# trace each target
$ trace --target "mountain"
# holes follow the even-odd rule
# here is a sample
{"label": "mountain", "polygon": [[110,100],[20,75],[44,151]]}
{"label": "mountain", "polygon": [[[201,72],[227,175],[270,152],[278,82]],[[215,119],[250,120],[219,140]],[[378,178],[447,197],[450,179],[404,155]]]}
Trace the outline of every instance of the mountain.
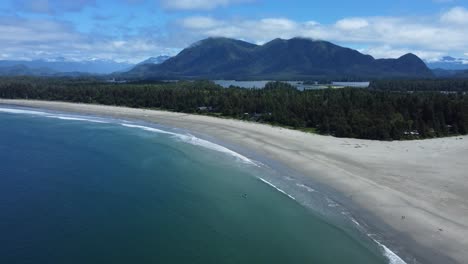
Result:
{"label": "mountain", "polygon": [[69,72],[77,72],[93,74],[106,74],[118,71],[128,70],[135,65],[128,63],[121,63],[110,60],[103,60],[93,59],[81,61],[68,61],[63,58],[57,58],[52,60],[38,60],[26,61],[4,60],[0,60],[0,67],[11,67],[19,65],[25,66],[31,69],[41,69],[46,68],[56,72],[66,73]]}
{"label": "mountain", "polygon": [[0,67],[0,76],[51,76],[55,74],[56,72],[50,69],[46,68],[40,68],[32,69],[24,65],[20,64],[18,65],[8,66],[4,67]]}
{"label": "mountain", "polygon": [[136,65],[149,64],[160,64],[164,62],[170,58],[172,57],[165,55],[160,55],[162,56],[155,57],[151,57],[146,60],[139,63]]}
{"label": "mountain", "polygon": [[434,69],[432,70],[435,76],[439,78],[451,78],[468,79],[468,70],[451,70],[443,69],[437,68],[439,69]]}
{"label": "mountain", "polygon": [[440,61],[428,62],[426,63],[429,68],[432,69],[454,70],[468,70],[468,59],[456,58],[448,56],[446,56],[439,60]]}
{"label": "mountain", "polygon": [[30,68],[24,65],[20,64],[16,65],[4,67],[0,67],[0,76],[29,76],[52,77],[78,77],[89,76],[92,74],[80,72],[58,72],[48,68]]}
{"label": "mountain", "polygon": [[306,79],[329,78],[367,79],[384,78],[419,78],[434,77],[432,73],[421,59],[411,53],[396,59],[375,59],[371,56],[362,54],[355,50],[339,46],[329,42],[298,38],[288,40],[280,39],[273,40],[263,45],[257,45],[239,40],[224,38],[209,38],[198,42],[183,50],[177,55],[158,65],[145,64],[137,66],[127,73],[122,74],[121,78],[172,79],[277,79]]}
{"label": "mountain", "polygon": [[459,78],[468,79],[468,70],[466,70],[458,72],[455,76],[455,78]]}

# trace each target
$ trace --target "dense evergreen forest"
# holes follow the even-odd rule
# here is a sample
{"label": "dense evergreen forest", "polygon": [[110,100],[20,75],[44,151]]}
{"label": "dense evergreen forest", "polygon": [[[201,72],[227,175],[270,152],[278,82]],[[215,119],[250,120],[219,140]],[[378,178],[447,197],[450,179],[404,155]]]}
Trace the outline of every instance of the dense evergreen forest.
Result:
{"label": "dense evergreen forest", "polygon": [[[371,89],[356,89],[350,88],[300,91],[287,84],[277,82],[269,83],[265,89],[222,88],[209,81],[162,83],[106,83],[96,79],[34,78],[0,78],[0,98],[51,100],[125,106],[139,108],[163,109],[180,112],[196,113],[249,120],[302,129],[311,130],[340,137],[351,137],[367,139],[393,140],[437,137],[462,134],[468,134],[468,95],[464,92],[447,93],[439,91],[460,91],[444,82],[440,86],[429,81],[385,82],[373,83]],[[434,91],[418,92],[424,90],[424,84],[432,85]],[[459,82],[466,86],[466,82]]]}
{"label": "dense evergreen forest", "polygon": [[427,79],[425,80],[378,80],[371,82],[370,88],[372,89],[390,91],[432,91],[449,92],[453,92],[468,91],[468,79]]}

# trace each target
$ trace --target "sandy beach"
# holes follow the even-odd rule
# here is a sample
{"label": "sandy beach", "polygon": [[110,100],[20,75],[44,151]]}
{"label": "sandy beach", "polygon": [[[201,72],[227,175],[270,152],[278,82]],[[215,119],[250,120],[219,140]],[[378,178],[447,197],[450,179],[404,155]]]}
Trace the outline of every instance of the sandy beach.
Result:
{"label": "sandy beach", "polygon": [[5,104],[87,114],[92,114],[137,119],[188,130],[201,135],[206,135],[230,145],[235,145],[280,163],[338,192],[345,198],[340,201],[352,208],[359,208],[360,215],[359,219],[381,233],[391,249],[404,257],[407,263],[468,263],[468,137],[464,136],[425,140],[387,142],[340,138],[311,134],[262,124],[195,115],[118,107],[41,101],[7,100],[0,99],[0,104]]}

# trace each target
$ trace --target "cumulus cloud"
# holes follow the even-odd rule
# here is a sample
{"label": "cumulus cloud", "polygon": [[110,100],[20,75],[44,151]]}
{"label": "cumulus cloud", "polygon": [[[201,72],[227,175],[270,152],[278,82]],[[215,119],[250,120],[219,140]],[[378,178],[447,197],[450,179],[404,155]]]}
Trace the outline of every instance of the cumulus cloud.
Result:
{"label": "cumulus cloud", "polygon": [[59,57],[64,57],[71,60],[81,60],[93,58],[106,59],[110,59],[118,61],[123,61],[138,62],[151,56],[162,54],[173,54],[174,50],[161,38],[154,38],[146,33],[125,36],[124,39],[103,35],[85,34],[77,31],[71,24],[62,22],[39,19],[25,19],[14,17],[0,17],[0,47],[2,59],[15,60],[47,59]]}
{"label": "cumulus cloud", "polygon": [[359,50],[361,53],[370,54],[376,58],[397,58],[405,54],[411,53],[416,54],[421,58],[428,62],[432,62],[439,61],[445,54],[444,52],[428,50],[419,50],[404,48],[397,48],[387,45],[381,46],[374,46],[366,48],[360,49]]}
{"label": "cumulus cloud", "polygon": [[456,24],[466,26],[468,26],[468,10],[462,7],[454,7],[447,12],[443,14],[442,13],[441,20],[442,22],[447,23]]}
{"label": "cumulus cloud", "polygon": [[252,0],[160,0],[163,7],[167,9],[180,10],[209,10],[214,9],[220,7],[225,7],[229,5],[248,2],[252,2]]}
{"label": "cumulus cloud", "polygon": [[362,18],[346,18],[348,19],[343,19],[336,22],[335,26],[340,29],[345,30],[356,30],[364,28],[368,26],[369,26],[369,24],[367,20]]}
{"label": "cumulus cloud", "polygon": [[[213,19],[208,17],[184,18],[180,24],[187,34],[200,37],[220,36],[244,39],[258,44],[279,37],[283,38],[304,37],[326,40],[346,44],[351,44],[355,46],[376,47],[367,51],[377,57],[397,57],[411,51],[424,58],[431,60],[438,56],[452,52],[463,53],[468,47],[466,39],[468,35],[468,26],[454,26],[453,22],[458,25],[468,19],[468,15],[459,17],[459,12],[464,12],[464,8],[453,8],[435,18],[399,17],[363,17],[345,18],[329,24],[321,24],[314,21],[300,22],[285,18],[270,18],[243,20],[237,19]],[[195,27],[188,22],[193,20],[204,26]]]}
{"label": "cumulus cloud", "polygon": [[[398,57],[411,51],[429,62],[448,54],[464,54],[468,57],[468,43],[465,38],[468,34],[468,26],[463,23],[468,17],[463,14],[468,11],[461,7],[456,7],[431,17],[355,17],[345,18],[325,24],[314,21],[299,21],[284,17],[266,17],[255,19],[245,19],[241,17],[197,16],[190,16],[173,21],[159,29],[149,25],[145,28],[122,25],[118,26],[113,24],[104,30],[102,27],[87,33],[76,30],[72,24],[49,19],[30,19],[8,16],[0,17],[0,42],[1,58],[26,58],[33,59],[49,57],[85,58],[92,57],[137,62],[148,57],[163,54],[174,54],[181,49],[196,41],[206,37],[221,36],[240,39],[259,44],[278,38],[302,37],[325,40],[346,46],[356,47],[361,51],[379,58],[388,57]],[[59,10],[74,10],[94,5],[95,0],[78,0],[67,6],[72,0],[63,0]],[[181,4],[189,2],[203,9],[231,4],[239,1],[171,1]],[[57,0],[37,0],[38,5],[28,7],[39,12],[52,12],[49,10],[58,10]],[[142,0],[122,0],[127,1],[141,1]]]}

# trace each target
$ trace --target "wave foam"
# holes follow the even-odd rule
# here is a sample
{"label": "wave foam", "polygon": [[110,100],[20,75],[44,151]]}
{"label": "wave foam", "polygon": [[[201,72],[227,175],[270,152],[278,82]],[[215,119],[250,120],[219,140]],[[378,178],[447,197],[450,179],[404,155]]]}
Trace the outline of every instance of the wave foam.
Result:
{"label": "wave foam", "polygon": [[10,113],[17,114],[24,114],[41,115],[45,115],[48,113],[43,112],[27,110],[18,109],[10,108],[0,108],[0,112]]}
{"label": "wave foam", "polygon": [[282,193],[290,198],[294,200],[296,200],[296,198],[291,195],[287,193],[283,190],[271,183],[264,179],[260,177],[257,178],[259,179],[263,182],[272,187],[278,191]]}
{"label": "wave foam", "polygon": [[308,186],[303,184],[298,183],[295,185],[301,188],[305,189],[309,192],[316,192],[316,190]]}
{"label": "wave foam", "polygon": [[80,121],[84,121],[96,123],[109,123],[107,122],[93,119],[83,118],[73,117],[58,115],[47,115],[46,117],[59,119],[63,120]]}
{"label": "wave foam", "polygon": [[201,139],[189,134],[181,134],[167,131],[155,128],[145,126],[128,124],[126,123],[121,123],[122,126],[132,128],[138,128],[146,131],[170,135],[186,143],[193,145],[198,146],[215,151],[227,154],[245,163],[258,166],[255,162],[244,156],[227,148],[209,141]]}
{"label": "wave foam", "polygon": [[383,244],[378,241],[374,239],[374,240],[384,251],[384,256],[388,259],[390,264],[408,264],[403,260],[396,254]]}
{"label": "wave foam", "polygon": [[[383,251],[384,254],[383,255],[389,260],[389,264],[407,264],[404,260],[400,258],[397,254],[392,251],[386,246],[382,243],[375,239],[374,239],[372,234],[367,234],[367,236],[373,240]],[[362,226],[361,225],[357,220],[352,217],[351,216],[351,221],[360,228]]]}
{"label": "wave foam", "polygon": [[99,123],[109,123],[104,121],[103,121],[93,118],[91,118],[75,115],[53,114],[45,112],[30,110],[19,109],[13,108],[0,108],[0,112],[16,114],[25,114],[41,116],[49,118],[54,118],[63,120],[80,121]]}

